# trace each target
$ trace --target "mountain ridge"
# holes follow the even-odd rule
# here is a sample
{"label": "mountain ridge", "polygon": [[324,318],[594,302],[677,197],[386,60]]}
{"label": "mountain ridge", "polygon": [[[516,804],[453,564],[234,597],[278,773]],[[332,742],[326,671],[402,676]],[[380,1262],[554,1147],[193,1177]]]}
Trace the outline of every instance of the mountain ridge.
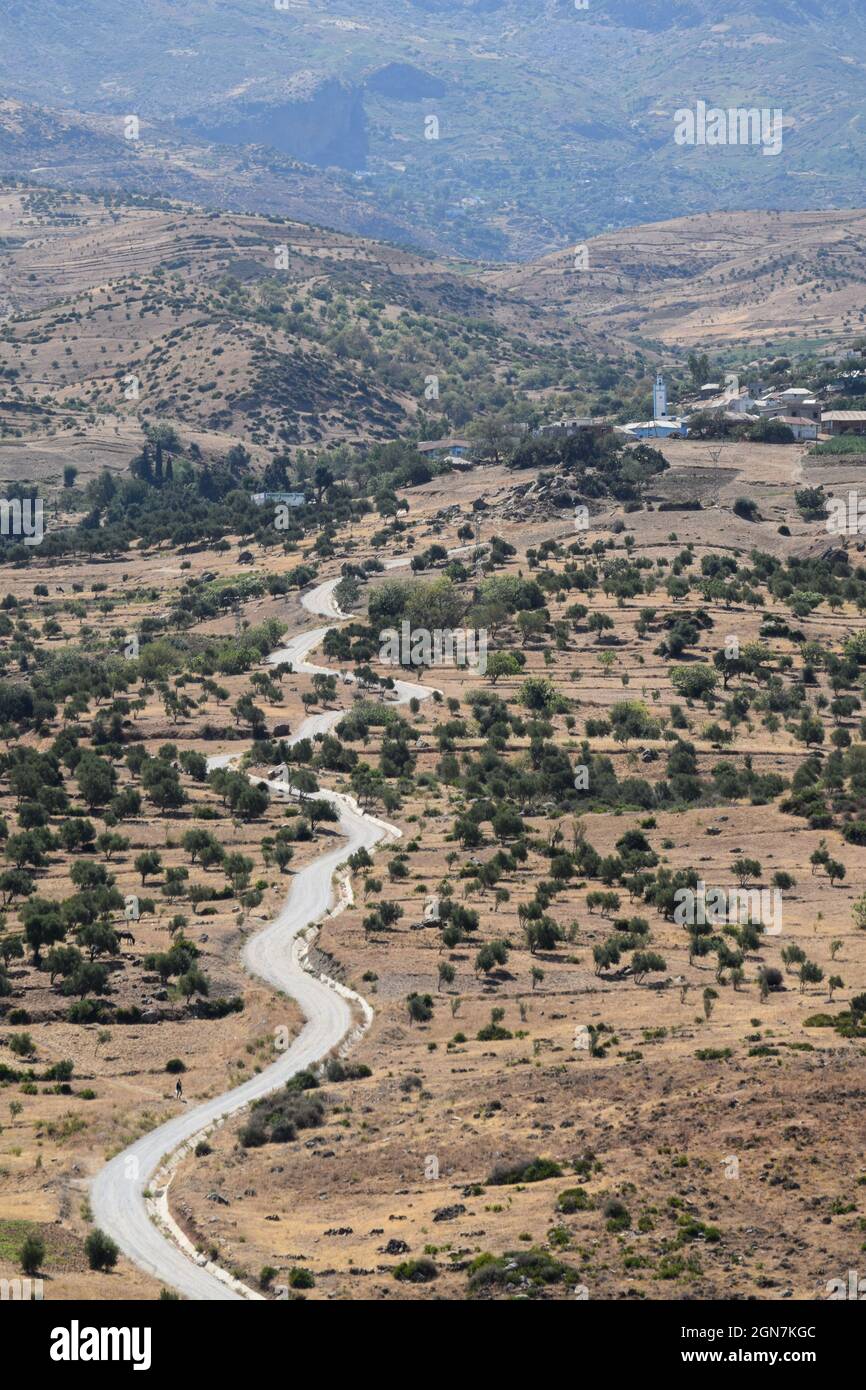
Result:
{"label": "mountain ridge", "polygon": [[[279,203],[280,159],[267,134],[308,166],[331,160],[386,226],[413,230],[416,243],[477,258],[530,260],[565,242],[626,226],[718,209],[762,208],[788,210],[856,205],[861,199],[866,142],[860,118],[866,93],[866,12],[851,0],[733,0],[721,16],[709,0],[614,0],[579,11],[570,0],[464,4],[457,0],[357,0],[350,19],[333,6],[266,9],[256,0],[235,0],[229,10],[202,0],[178,8],[147,0],[128,13],[102,0],[75,6],[48,0],[36,23],[30,6],[12,3],[0,18],[0,83],[19,101],[117,118],[132,111],[187,148],[191,129],[220,136],[201,150],[180,149],[176,165],[204,164],[197,185],[180,186],[177,168],[167,170],[168,194],[204,200],[208,161],[234,161],[237,202],[253,211],[292,211]],[[755,149],[678,149],[673,140],[674,112],[701,99],[713,105],[764,106],[784,112],[785,145],[782,159],[766,160]],[[287,111],[283,88],[298,73],[311,73],[355,113],[340,139],[319,144],[302,107]],[[346,186],[343,210],[327,181],[312,186],[310,218],[357,229]],[[425,76],[397,87],[377,75],[395,67]],[[271,166],[270,178],[243,169],[249,159]],[[35,141],[29,153],[31,166],[46,163]],[[439,119],[438,140],[429,136],[429,116]],[[5,164],[6,172],[27,173],[26,166]]]}

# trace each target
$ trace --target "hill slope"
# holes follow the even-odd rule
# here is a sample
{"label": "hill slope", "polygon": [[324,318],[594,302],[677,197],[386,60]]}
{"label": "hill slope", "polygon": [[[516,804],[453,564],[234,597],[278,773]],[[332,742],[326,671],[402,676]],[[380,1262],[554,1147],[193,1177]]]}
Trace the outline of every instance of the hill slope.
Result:
{"label": "hill slope", "polygon": [[866,320],[866,211],[709,214],[604,234],[586,244],[586,269],[576,270],[574,247],[529,264],[487,273],[484,281],[499,291],[506,289],[550,313],[615,336],[637,334],[673,347],[759,343],[789,338],[802,340],[859,331]]}
{"label": "hill slope", "polygon": [[508,396],[507,380],[516,383],[543,365],[555,381],[580,358],[590,340],[576,325],[564,331],[538,310],[484,285],[472,268],[301,223],[208,213],[183,205],[156,205],[13,187],[0,194],[0,312],[7,320],[0,339],[0,369],[7,380],[0,399],[0,421],[8,428],[82,430],[163,419],[182,422],[185,430],[220,448],[237,439],[273,450],[295,445],[392,439],[416,427],[428,430],[444,408],[453,423],[465,423],[478,405],[502,406]]}

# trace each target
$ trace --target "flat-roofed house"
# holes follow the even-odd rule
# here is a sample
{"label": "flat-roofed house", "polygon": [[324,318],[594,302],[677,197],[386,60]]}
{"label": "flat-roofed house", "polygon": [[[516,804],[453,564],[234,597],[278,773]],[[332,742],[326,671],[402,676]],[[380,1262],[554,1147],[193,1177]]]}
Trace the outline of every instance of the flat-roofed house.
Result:
{"label": "flat-roofed house", "polygon": [[542,437],[568,437],[583,433],[597,433],[602,434],[610,432],[613,423],[611,417],[601,416],[597,417],[578,417],[551,422],[540,425],[533,433]]}
{"label": "flat-roofed house", "polygon": [[304,493],[296,492],[278,492],[263,492],[252,494],[252,500],[255,505],[261,506],[273,504],[280,504],[292,507],[300,507],[305,505],[306,498]]}
{"label": "flat-roofed house", "polygon": [[720,411],[748,414],[752,411],[755,405],[755,398],[745,389],[730,393],[726,391],[701,401],[699,408],[702,411]]}
{"label": "flat-roofed house", "polygon": [[661,438],[686,438],[689,432],[688,425],[686,421],[678,417],[663,417],[641,422],[632,422],[619,427],[619,431],[632,438],[640,439]]}

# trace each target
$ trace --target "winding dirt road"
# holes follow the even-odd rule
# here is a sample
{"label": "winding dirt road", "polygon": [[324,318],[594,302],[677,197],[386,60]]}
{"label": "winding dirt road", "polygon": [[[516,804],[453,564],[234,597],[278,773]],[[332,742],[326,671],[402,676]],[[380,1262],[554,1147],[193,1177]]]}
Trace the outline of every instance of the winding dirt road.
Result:
{"label": "winding dirt road", "polygon": [[[354,1025],[352,1001],[368,1025],[373,1013],[361,997],[304,967],[302,933],[326,914],[332,902],[334,872],[357,848],[369,848],[397,830],[360,811],[352,799],[335,792],[322,792],[339,808],[340,846],[319,857],[296,874],[279,916],[247,942],[241,959],[249,972],[297,1001],[307,1020],[302,1030],[279,1060],[242,1085],[177,1115],[117,1155],[97,1174],[91,1185],[91,1204],[95,1224],[111,1236],[129,1259],[167,1286],[194,1300],[261,1299],[261,1295],[232,1279],[226,1272],[197,1255],[169,1216],[167,1194],[171,1168],[209,1129],[280,1087],[298,1071],[318,1063],[347,1038]],[[307,630],[269,657],[270,663],[291,662],[295,670],[308,673],[321,670],[305,660],[328,632],[330,624]],[[332,595],[338,580],[330,580],[303,597],[303,606],[312,614],[337,621],[342,617]],[[325,731],[341,719],[343,711],[330,711],[304,719],[290,743]],[[396,681],[396,704],[431,695],[430,687]],[[232,752],[209,759],[210,768],[227,764],[238,755]],[[286,795],[286,788],[280,782],[267,782],[274,794]],[[388,569],[407,562],[397,558]]]}

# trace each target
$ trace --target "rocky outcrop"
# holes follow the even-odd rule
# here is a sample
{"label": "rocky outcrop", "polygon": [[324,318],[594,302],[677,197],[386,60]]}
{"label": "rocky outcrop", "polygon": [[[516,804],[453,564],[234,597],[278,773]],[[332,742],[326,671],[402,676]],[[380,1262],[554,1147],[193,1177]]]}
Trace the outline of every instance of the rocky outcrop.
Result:
{"label": "rocky outcrop", "polygon": [[366,87],[378,95],[388,98],[406,101],[417,101],[428,98],[445,96],[446,86],[444,81],[408,63],[402,62],[391,62],[370,74],[366,80]]}
{"label": "rocky outcrop", "polygon": [[222,99],[179,123],[191,133],[221,144],[267,146],[302,161],[322,168],[332,166],[354,170],[365,167],[368,150],[367,126],[361,90],[347,83],[306,71],[295,74],[280,91],[269,92],[267,97]]}

